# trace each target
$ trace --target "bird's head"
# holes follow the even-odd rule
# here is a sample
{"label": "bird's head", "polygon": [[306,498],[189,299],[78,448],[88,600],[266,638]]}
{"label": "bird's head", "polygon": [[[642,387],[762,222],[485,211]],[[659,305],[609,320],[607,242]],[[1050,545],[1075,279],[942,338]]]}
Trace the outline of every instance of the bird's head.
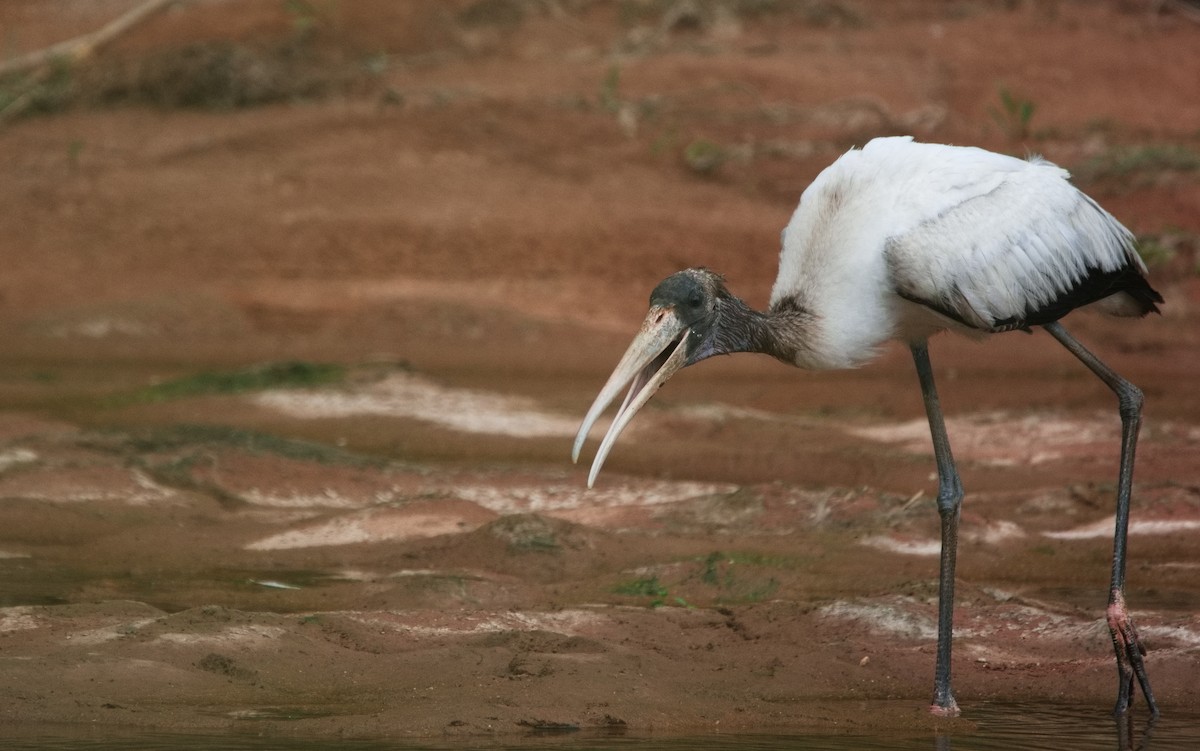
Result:
{"label": "bird's head", "polygon": [[744,305],[728,292],[720,275],[702,267],[678,272],[661,281],[650,295],[650,308],[640,330],[590,408],[575,440],[572,456],[577,461],[584,441],[594,422],[626,385],[632,383],[624,401],[598,449],[587,483],[591,487],[607,455],[618,436],[636,413],[676,371],[711,356],[731,350],[722,346],[720,319],[727,308]]}
{"label": "bird's head", "polygon": [[725,286],[723,276],[705,268],[694,268],[675,273],[661,281],[650,295],[650,309],[643,327],[653,322],[668,329],[674,328],[677,334],[672,341],[683,345],[684,367],[716,354],[716,335],[719,331],[718,323],[726,303],[734,299]]}

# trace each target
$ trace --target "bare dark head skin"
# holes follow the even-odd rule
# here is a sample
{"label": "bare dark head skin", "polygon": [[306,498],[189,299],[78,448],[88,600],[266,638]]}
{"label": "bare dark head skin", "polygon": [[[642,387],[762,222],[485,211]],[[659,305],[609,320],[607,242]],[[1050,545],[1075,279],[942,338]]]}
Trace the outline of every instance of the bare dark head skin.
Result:
{"label": "bare dark head skin", "polygon": [[572,453],[576,460],[589,430],[601,413],[628,384],[629,392],[597,451],[588,482],[591,487],[611,446],[632,417],[671,376],[680,369],[716,355],[738,352],[760,352],[794,364],[795,353],[804,345],[804,335],[810,315],[793,302],[766,313],[755,311],[727,290],[720,275],[702,267],[676,272],[658,284],[650,296],[650,308],[639,332],[589,410],[576,437]]}
{"label": "bare dark head skin", "polygon": [[720,296],[729,296],[722,276],[706,268],[694,268],[677,272],[663,279],[650,294],[650,306],[676,307],[685,323],[690,325],[692,318],[683,313],[694,313],[697,318],[710,308],[713,301]]}
{"label": "bare dark head skin", "polygon": [[756,311],[726,289],[723,276],[706,268],[691,268],[672,274],[659,283],[650,295],[650,309],[670,310],[688,330],[686,365],[691,365],[712,356],[737,352],[757,352],[771,355],[788,362],[794,350],[784,344],[785,338],[780,336],[780,326],[796,316],[799,311],[792,309],[775,314]]}
{"label": "bare dark head skin", "polygon": [[690,365],[717,353],[713,348],[710,341],[728,301],[734,299],[725,287],[723,277],[703,267],[676,272],[659,283],[652,292],[649,300],[651,309],[671,310],[687,330],[686,365]]}

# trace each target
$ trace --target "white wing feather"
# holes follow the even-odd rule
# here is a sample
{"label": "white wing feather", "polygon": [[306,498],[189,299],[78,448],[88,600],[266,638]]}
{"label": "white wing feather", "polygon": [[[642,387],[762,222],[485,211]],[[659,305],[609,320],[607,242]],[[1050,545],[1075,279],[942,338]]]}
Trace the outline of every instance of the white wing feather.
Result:
{"label": "white wing feather", "polygon": [[808,367],[847,367],[869,359],[885,340],[902,334],[895,307],[896,295],[924,304],[983,332],[993,330],[998,322],[1015,319],[1061,297],[1092,270],[1116,271],[1132,264],[1144,270],[1128,230],[1071,184],[1066,171],[1042,159],[1023,160],[975,148],[915,143],[909,137],[880,138],[842,156],[819,175],[806,190],[784,233],[779,272],[771,297],[772,307],[790,301],[813,312],[823,328],[814,339],[814,351],[798,364]]}
{"label": "white wing feather", "polygon": [[1132,265],[1144,270],[1130,231],[1067,181],[1069,173],[1042,159],[1026,161],[1000,156],[974,181],[955,185],[955,203],[934,213],[921,212],[925,218],[909,230],[892,235],[885,242],[885,255],[895,288],[904,296],[952,313],[956,318],[985,331],[1004,321],[1019,321],[1074,289],[1091,271],[1113,272]]}

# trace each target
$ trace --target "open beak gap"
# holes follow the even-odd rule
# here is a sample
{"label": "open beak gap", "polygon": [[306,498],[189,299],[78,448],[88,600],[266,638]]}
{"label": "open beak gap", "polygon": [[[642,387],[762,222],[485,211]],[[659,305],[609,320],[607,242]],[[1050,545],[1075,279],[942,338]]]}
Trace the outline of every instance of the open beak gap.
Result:
{"label": "open beak gap", "polygon": [[601,468],[617,438],[634,416],[672,375],[683,366],[686,360],[685,339],[681,339],[666,362],[645,384],[636,394],[631,390],[632,399],[627,399],[621,410],[617,413],[612,424],[603,439],[595,457],[588,478],[588,488],[592,487]]}
{"label": "open beak gap", "polygon": [[[593,424],[628,383],[629,389],[595,456],[588,478],[588,487],[591,487],[616,439],[636,414],[665,382],[686,363],[686,344],[689,331],[670,309],[655,308],[650,311],[639,333],[625,353],[587,413],[574,442],[572,458],[577,462],[583,444]],[[655,369],[655,361],[673,344],[670,354],[659,368]]]}

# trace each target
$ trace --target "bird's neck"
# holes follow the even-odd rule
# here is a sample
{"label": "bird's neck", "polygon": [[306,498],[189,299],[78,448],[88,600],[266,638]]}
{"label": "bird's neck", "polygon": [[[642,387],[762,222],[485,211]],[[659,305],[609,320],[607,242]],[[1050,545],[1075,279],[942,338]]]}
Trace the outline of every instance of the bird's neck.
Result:
{"label": "bird's neck", "polygon": [[791,301],[785,301],[764,312],[755,310],[736,297],[726,299],[727,304],[716,348],[723,352],[755,352],[769,355],[789,365],[800,365],[809,359],[808,355],[812,349],[813,315],[801,306]]}

